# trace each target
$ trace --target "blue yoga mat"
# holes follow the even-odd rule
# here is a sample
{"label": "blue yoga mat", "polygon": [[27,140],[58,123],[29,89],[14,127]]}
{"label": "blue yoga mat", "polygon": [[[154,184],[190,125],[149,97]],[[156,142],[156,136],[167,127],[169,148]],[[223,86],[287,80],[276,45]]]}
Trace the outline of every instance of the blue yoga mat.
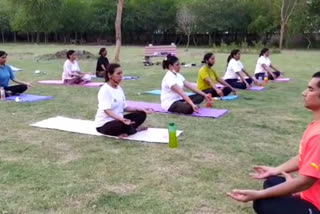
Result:
{"label": "blue yoga mat", "polygon": [[[136,80],[140,78],[139,76],[125,76],[124,75],[123,80]],[[96,75],[91,75],[90,74],[91,78],[95,79],[96,78],[101,78],[96,76]]]}
{"label": "blue yoga mat", "polygon": [[[144,92],[146,94],[157,95],[161,95],[161,90],[157,89],[153,90]],[[195,93],[189,92],[185,92],[187,96],[193,95]]]}
{"label": "blue yoga mat", "polygon": [[230,96],[226,96],[219,98],[222,100],[227,100],[225,101],[230,100],[234,100],[238,98],[240,96],[236,95],[228,95]]}
{"label": "blue yoga mat", "polygon": [[44,96],[36,95],[26,94],[22,94],[18,96],[15,96],[11,96],[6,98],[7,101],[15,101],[17,97],[19,97],[21,103],[22,102],[35,102],[47,100],[53,99],[53,97],[51,96]]}

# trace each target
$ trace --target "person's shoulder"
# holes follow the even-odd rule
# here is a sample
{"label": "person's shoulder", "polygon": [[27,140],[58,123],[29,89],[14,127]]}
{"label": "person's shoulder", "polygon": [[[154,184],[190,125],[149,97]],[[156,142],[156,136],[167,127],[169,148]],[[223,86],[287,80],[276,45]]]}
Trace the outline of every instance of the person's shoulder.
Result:
{"label": "person's shoulder", "polygon": [[210,71],[209,70],[208,66],[206,64],[204,65],[199,69],[199,73],[206,72]]}

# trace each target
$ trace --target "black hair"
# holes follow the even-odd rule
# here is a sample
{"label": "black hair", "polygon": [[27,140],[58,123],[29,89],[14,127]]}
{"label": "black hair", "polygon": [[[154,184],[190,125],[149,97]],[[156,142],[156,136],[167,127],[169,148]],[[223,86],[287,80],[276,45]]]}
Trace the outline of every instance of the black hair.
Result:
{"label": "black hair", "polygon": [[233,49],[228,57],[227,62],[228,64],[229,62],[233,57],[234,59],[234,56],[238,54],[240,51],[239,49],[234,49],[234,51]]}
{"label": "black hair", "polygon": [[206,53],[203,58],[202,63],[206,63],[214,54],[210,52],[211,53]]}
{"label": "black hair", "polygon": [[169,53],[164,61],[163,59],[162,65],[163,69],[169,69],[169,65],[173,65],[178,61],[180,60],[175,56],[170,54]]}
{"label": "black hair", "polygon": [[260,52],[259,57],[263,56],[268,50],[269,52],[269,49],[267,48],[263,48]]}
{"label": "black hair", "polygon": [[[319,71],[315,73],[314,73],[312,77],[313,78],[319,78],[320,79],[320,71]],[[317,84],[317,87],[320,88],[320,80],[319,80]]]}
{"label": "black hair", "polygon": [[67,59],[70,59],[70,56],[74,53],[76,52],[74,50],[70,50],[66,53]]}
{"label": "black hair", "polygon": [[7,56],[7,53],[5,51],[1,51],[0,49],[0,57],[5,56],[3,55]]}
{"label": "black hair", "polygon": [[120,64],[114,63],[112,63],[108,65],[106,69],[105,76],[105,82],[108,82],[109,80],[109,78],[108,74],[112,75],[115,71],[117,67],[118,68],[121,67]]}
{"label": "black hair", "polygon": [[102,56],[102,53],[107,50],[105,49],[107,48],[101,48],[99,51],[99,55]]}

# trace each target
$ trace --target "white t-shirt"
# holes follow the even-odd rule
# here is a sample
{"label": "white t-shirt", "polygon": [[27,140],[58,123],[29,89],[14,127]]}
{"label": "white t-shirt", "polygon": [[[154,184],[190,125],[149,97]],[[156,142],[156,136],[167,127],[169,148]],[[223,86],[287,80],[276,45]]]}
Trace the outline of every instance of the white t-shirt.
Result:
{"label": "white t-shirt", "polygon": [[224,76],[224,79],[238,79],[238,75],[235,73],[241,72],[244,67],[242,63],[238,60],[236,60],[233,58],[229,61],[226,72]]}
{"label": "white t-shirt", "polygon": [[72,75],[73,75],[80,72],[80,68],[78,62],[76,61],[71,62],[69,59],[65,61],[63,68],[62,80],[68,79],[72,79]]}
{"label": "white t-shirt", "polygon": [[257,61],[256,67],[255,70],[255,74],[260,73],[265,73],[268,71],[264,71],[266,70],[261,66],[264,64],[268,67],[270,67],[271,63],[271,59],[270,61],[269,57],[262,56],[261,55]]}
{"label": "white t-shirt", "polygon": [[104,124],[113,120],[115,120],[114,119],[108,116],[105,112],[105,110],[110,110],[119,117],[123,117],[125,107],[126,108],[127,107],[126,100],[124,93],[121,87],[119,86],[116,88],[111,87],[108,83],[105,83],[100,89],[98,95],[98,109],[95,118],[96,127],[100,127],[104,125]]}
{"label": "white t-shirt", "polygon": [[176,84],[177,86],[183,90],[185,78],[180,74],[178,73],[174,73],[168,70],[162,81],[161,88],[161,105],[163,109],[168,110],[170,107],[175,101],[183,99],[180,95],[172,90],[171,87]]}

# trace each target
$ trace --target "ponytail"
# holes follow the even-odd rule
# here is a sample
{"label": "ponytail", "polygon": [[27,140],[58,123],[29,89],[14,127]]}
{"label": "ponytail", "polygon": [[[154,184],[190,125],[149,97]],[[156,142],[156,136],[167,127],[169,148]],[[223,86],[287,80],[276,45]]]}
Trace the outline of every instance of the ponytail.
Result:
{"label": "ponytail", "polygon": [[171,65],[173,65],[179,60],[176,56],[169,54],[168,54],[166,58],[167,59],[164,59],[162,63],[162,67],[165,71],[165,69],[169,69],[170,64]]}
{"label": "ponytail", "polygon": [[234,51],[233,49],[227,59],[227,65],[231,59],[235,57],[234,56],[240,52],[240,50],[238,49],[234,49]]}
{"label": "ponytail", "polygon": [[263,48],[260,52],[259,58],[260,57],[262,56],[268,51],[270,50],[267,48]]}

